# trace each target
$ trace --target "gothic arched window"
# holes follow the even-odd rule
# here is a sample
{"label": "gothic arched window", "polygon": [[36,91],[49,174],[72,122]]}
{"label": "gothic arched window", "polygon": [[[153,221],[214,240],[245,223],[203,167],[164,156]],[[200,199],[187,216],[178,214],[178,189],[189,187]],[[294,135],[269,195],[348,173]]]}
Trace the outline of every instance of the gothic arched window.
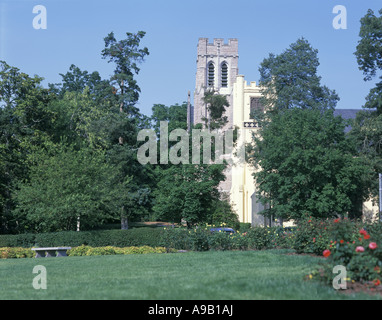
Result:
{"label": "gothic arched window", "polygon": [[213,63],[211,61],[208,65],[208,74],[207,79],[208,87],[213,87],[214,85],[215,71],[215,67]]}
{"label": "gothic arched window", "polygon": [[251,97],[250,100],[250,119],[254,119],[256,113],[260,112],[264,112],[264,108],[262,104],[261,103],[261,99],[257,97]]}
{"label": "gothic arched window", "polygon": [[221,66],[221,86],[224,87],[228,87],[228,67],[227,63],[224,62]]}

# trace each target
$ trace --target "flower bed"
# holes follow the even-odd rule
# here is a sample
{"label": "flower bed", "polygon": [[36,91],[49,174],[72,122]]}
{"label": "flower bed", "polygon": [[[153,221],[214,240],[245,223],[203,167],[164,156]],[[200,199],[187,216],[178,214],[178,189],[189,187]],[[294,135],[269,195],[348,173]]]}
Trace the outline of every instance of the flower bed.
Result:
{"label": "flower bed", "polygon": [[[182,227],[180,228],[166,228],[162,234],[161,243],[167,248],[174,248],[180,250],[204,251],[211,250],[259,250],[277,248],[291,248],[295,234],[288,229],[284,229],[281,227],[255,227],[249,228],[244,232],[237,231],[235,232],[226,232],[222,230],[214,231],[215,226],[205,225],[190,229]],[[219,226],[224,228],[224,225]]]}
{"label": "flower bed", "polygon": [[360,284],[364,285],[368,287],[373,286],[377,287],[381,285],[382,279],[381,271],[382,267],[382,243],[381,224],[366,224],[363,226],[358,222],[353,222],[345,218],[346,219],[336,219],[331,223],[330,232],[330,238],[326,248],[322,251],[322,255],[326,258],[324,265],[320,270],[315,270],[312,275],[321,279],[331,285],[334,277],[333,268],[336,266],[341,266],[345,268],[346,272],[346,278],[344,279],[349,285]]}

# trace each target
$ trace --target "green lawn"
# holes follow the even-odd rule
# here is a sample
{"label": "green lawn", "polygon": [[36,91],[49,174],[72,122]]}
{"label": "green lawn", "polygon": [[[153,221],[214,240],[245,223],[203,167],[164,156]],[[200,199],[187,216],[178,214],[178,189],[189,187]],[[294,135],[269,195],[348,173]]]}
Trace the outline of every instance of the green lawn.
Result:
{"label": "green lawn", "polygon": [[[311,281],[302,280],[321,259],[308,256],[287,255],[282,251],[272,250],[266,251],[195,252],[170,254],[125,255],[103,256],[0,260],[0,299],[105,299],[176,300],[217,300],[292,299],[352,299],[375,298],[367,295],[346,295],[337,292],[333,289]],[[43,265],[47,271],[47,290],[37,290],[32,287],[32,282],[35,275],[31,272],[36,265]]]}

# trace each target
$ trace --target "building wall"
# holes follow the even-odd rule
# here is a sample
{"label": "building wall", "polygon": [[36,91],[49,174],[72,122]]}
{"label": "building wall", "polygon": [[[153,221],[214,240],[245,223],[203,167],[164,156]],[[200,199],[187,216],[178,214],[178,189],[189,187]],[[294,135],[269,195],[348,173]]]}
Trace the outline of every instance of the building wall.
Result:
{"label": "building wall", "polygon": [[379,216],[379,207],[377,203],[373,203],[372,199],[367,201],[363,203],[362,211],[364,220],[373,221],[378,221],[380,217]]}
{"label": "building wall", "polygon": [[[235,159],[232,169],[232,184],[230,194],[231,203],[238,214],[241,222],[250,223],[254,225],[264,225],[264,217],[259,215],[258,212],[263,210],[263,206],[257,202],[256,193],[256,185],[253,176],[254,168],[241,159]],[[261,98],[260,89],[255,82],[247,83],[242,75],[237,75],[233,90],[233,125],[239,128],[239,136],[237,146],[238,149],[243,148],[245,144],[250,143],[252,139],[252,134],[257,132],[258,129],[251,126],[256,123],[250,117],[251,109],[250,111],[251,98]]]}

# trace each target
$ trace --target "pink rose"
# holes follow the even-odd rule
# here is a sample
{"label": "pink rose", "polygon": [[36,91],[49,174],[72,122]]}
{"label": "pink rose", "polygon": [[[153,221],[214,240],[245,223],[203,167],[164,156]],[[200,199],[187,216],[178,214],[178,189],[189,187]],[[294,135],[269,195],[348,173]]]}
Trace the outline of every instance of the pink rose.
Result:
{"label": "pink rose", "polygon": [[371,242],[369,245],[369,247],[371,250],[375,250],[377,248],[377,244],[375,242]]}
{"label": "pink rose", "polygon": [[363,248],[365,247],[359,246],[356,247],[356,252],[364,252],[365,249]]}

